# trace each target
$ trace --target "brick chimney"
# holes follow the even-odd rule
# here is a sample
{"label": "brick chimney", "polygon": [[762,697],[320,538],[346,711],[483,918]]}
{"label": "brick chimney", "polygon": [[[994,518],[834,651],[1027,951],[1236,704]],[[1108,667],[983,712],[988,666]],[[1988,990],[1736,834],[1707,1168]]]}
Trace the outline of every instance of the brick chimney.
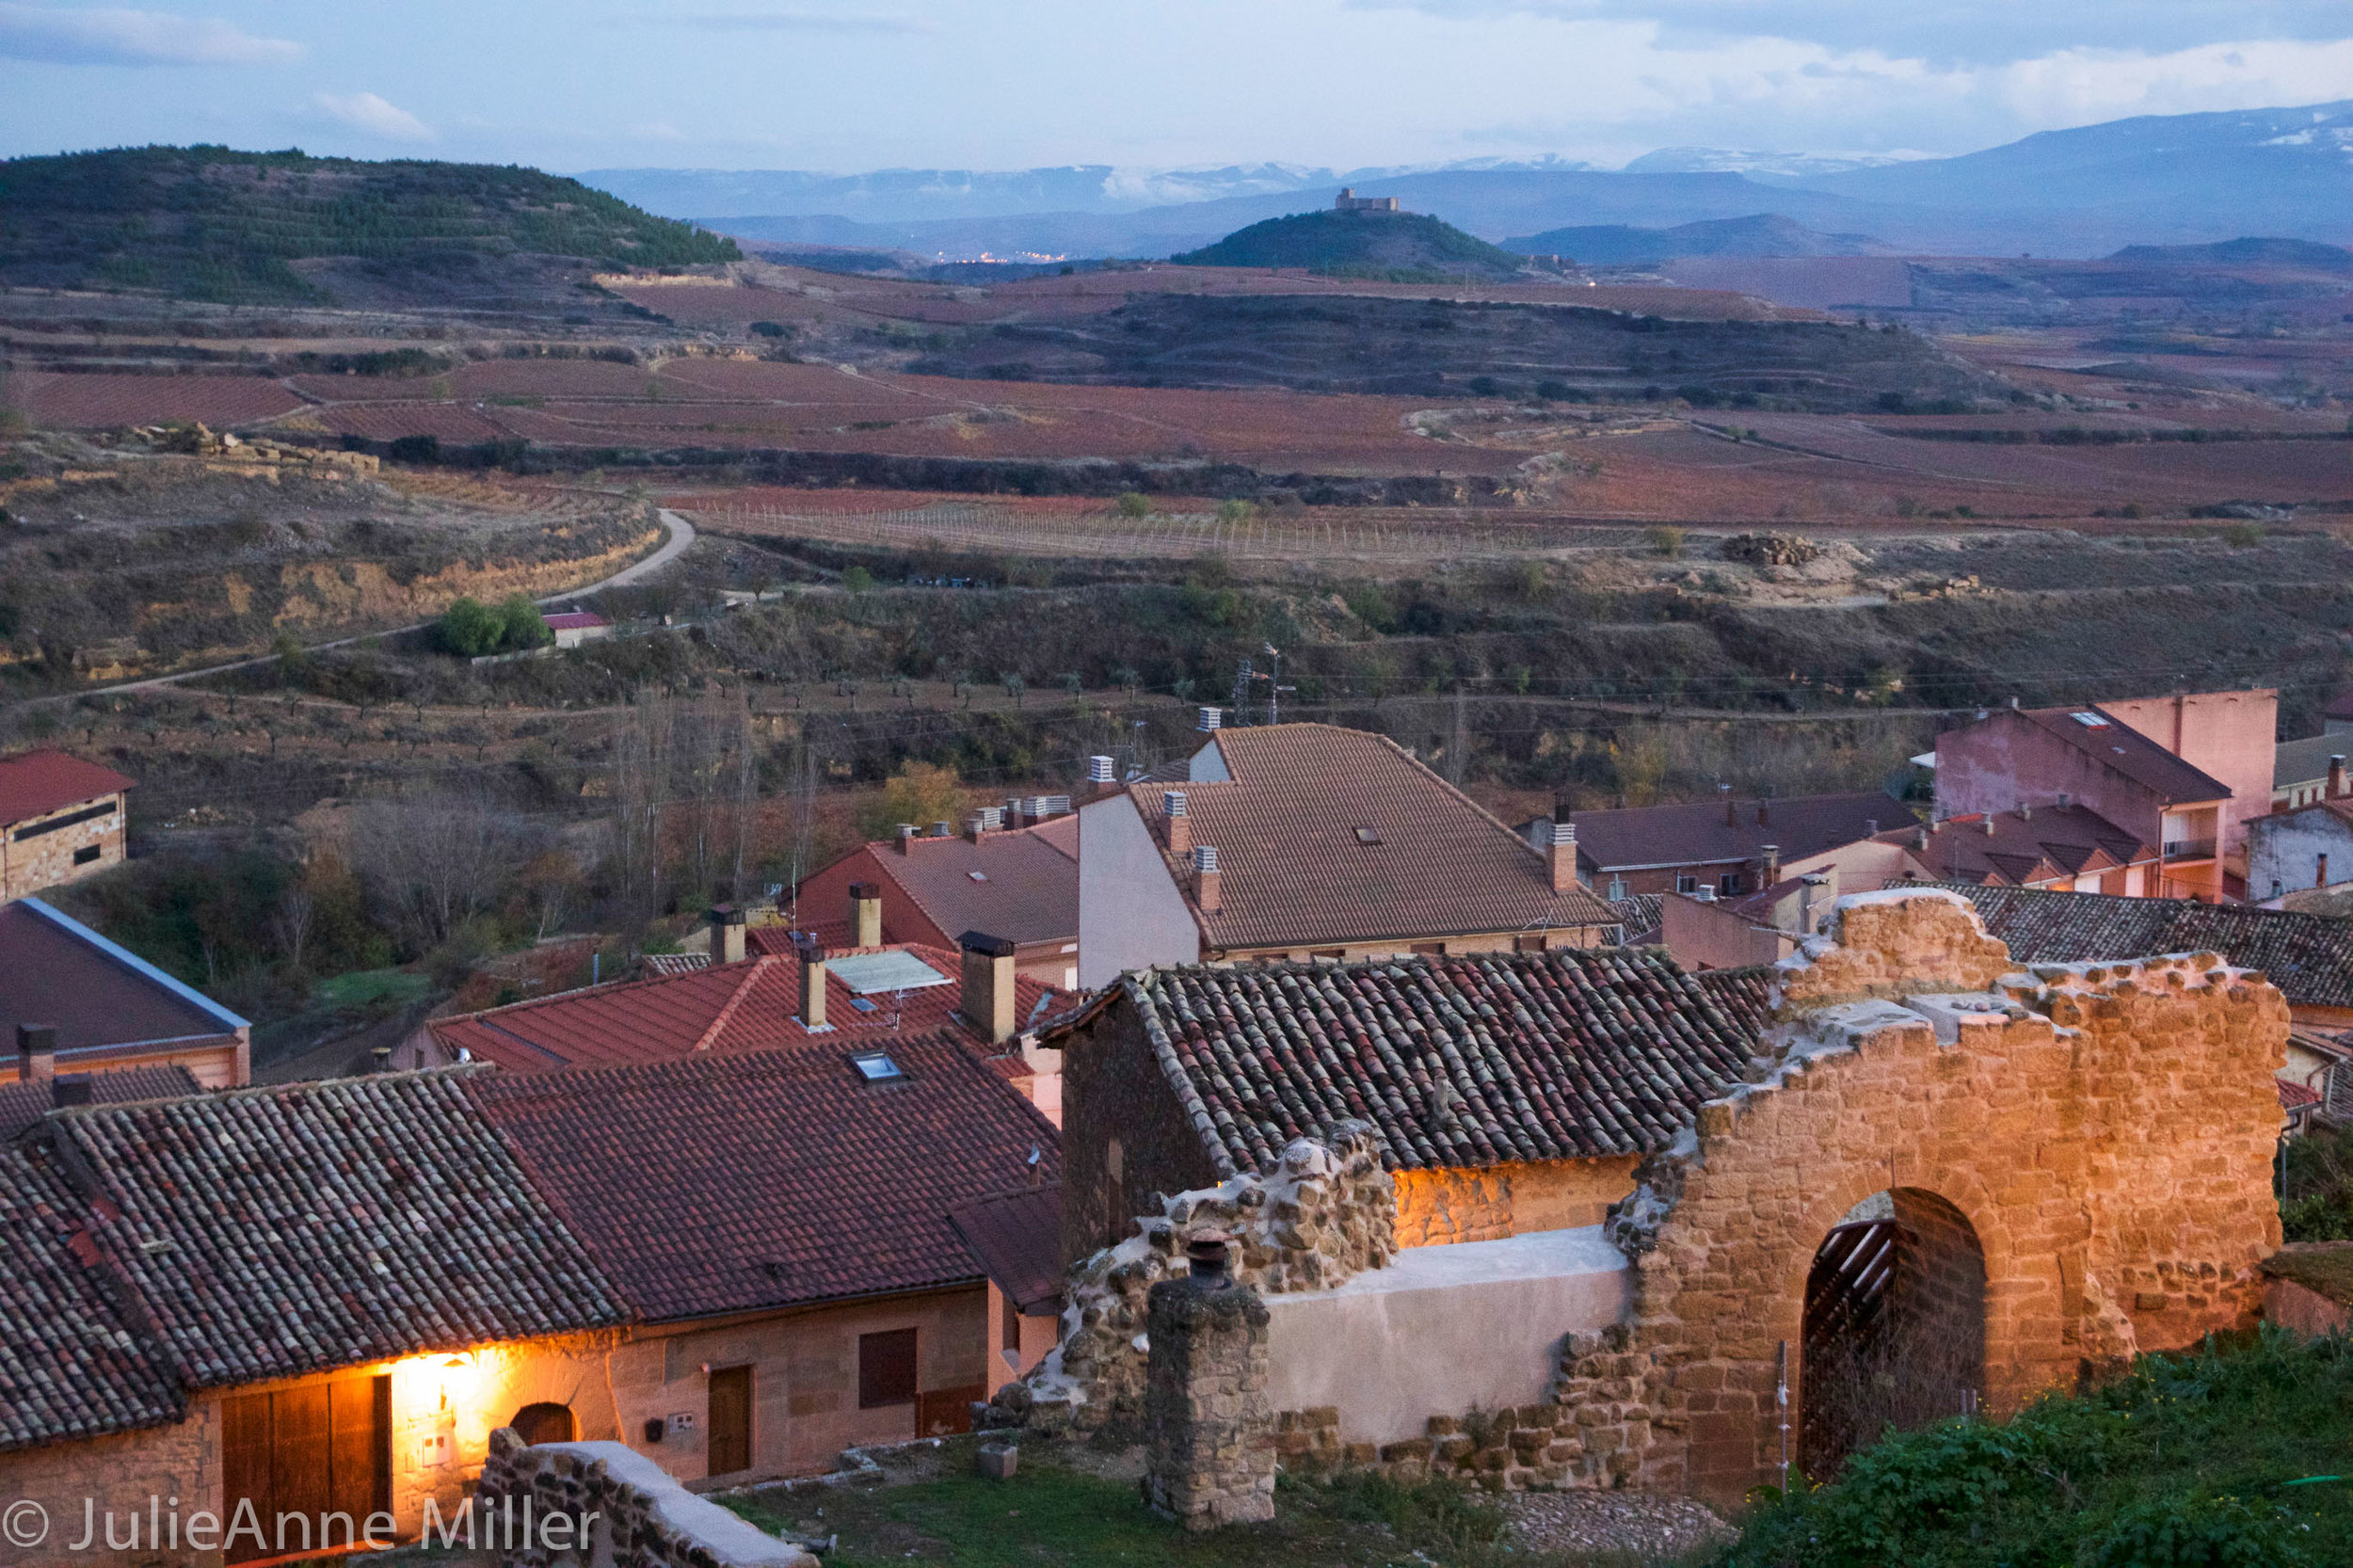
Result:
{"label": "brick chimney", "polygon": [[978,843],[988,830],[988,816],[983,812],[975,812],[966,818],[965,836],[968,841]]}
{"label": "brick chimney", "polygon": [[1577,854],[1575,824],[1571,822],[1556,819],[1551,826],[1548,855],[1551,888],[1554,892],[1564,891],[1576,885]]}
{"label": "brick chimney", "polygon": [[964,1017],[993,1045],[1012,1038],[1016,1032],[1015,942],[971,929],[958,937],[962,959],[962,987],[961,1009]]}
{"label": "brick chimney", "polygon": [[2346,772],[2346,758],[2343,755],[2331,755],[2327,776],[2326,798],[2334,800],[2341,798],[2353,792],[2348,786]]}
{"label": "brick chimney", "polygon": [[1737,802],[1728,792],[1725,797],[1724,822],[1727,827],[1736,827],[1737,824]]}
{"label": "brick chimney", "polygon": [[1780,882],[1781,857],[1781,847],[1776,844],[1761,845],[1763,857],[1763,873],[1762,888],[1769,888]]}
{"label": "brick chimney", "polygon": [[1082,801],[1092,801],[1117,792],[1118,786],[1114,758],[1108,755],[1091,755],[1088,759],[1088,770]]}
{"label": "brick chimney", "polygon": [[712,928],[711,957],[712,965],[741,963],[745,957],[746,917],[744,911],[731,904],[714,904],[708,913]]}
{"label": "brick chimney", "polygon": [[1192,852],[1194,872],[1195,900],[1201,909],[1209,913],[1218,913],[1222,906],[1222,878],[1216,847],[1209,845],[1193,845]]}
{"label": "brick chimney", "polygon": [[1191,830],[1186,793],[1181,791],[1171,790],[1163,792],[1167,846],[1170,854],[1181,857],[1190,856],[1192,849]]}
{"label": "brick chimney", "polygon": [[903,855],[911,855],[913,843],[918,836],[918,829],[914,824],[897,824],[896,835],[897,850]]}
{"label": "brick chimney", "polygon": [[878,885],[868,881],[851,884],[849,890],[851,921],[856,945],[862,948],[877,947],[883,943],[881,891]]}
{"label": "brick chimney", "polygon": [[826,951],[814,937],[804,936],[796,942],[801,1004],[800,1020],[807,1031],[815,1032],[826,1030]]}
{"label": "brick chimney", "polygon": [[53,1080],[56,1075],[56,1031],[54,1026],[21,1024],[16,1027],[19,1080],[36,1081]]}

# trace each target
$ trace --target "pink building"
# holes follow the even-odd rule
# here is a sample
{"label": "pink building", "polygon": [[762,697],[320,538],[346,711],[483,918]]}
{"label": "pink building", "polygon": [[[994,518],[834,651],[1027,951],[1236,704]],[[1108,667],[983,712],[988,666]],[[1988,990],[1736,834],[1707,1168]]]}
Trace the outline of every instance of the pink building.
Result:
{"label": "pink building", "polygon": [[2080,807],[2160,852],[2160,863],[2139,890],[2150,895],[2216,899],[2245,896],[2249,821],[2269,812],[2277,718],[2276,691],[2250,690],[2127,700],[2075,708],[2001,710],[1938,737],[1936,817],[1940,820],[2049,807]]}

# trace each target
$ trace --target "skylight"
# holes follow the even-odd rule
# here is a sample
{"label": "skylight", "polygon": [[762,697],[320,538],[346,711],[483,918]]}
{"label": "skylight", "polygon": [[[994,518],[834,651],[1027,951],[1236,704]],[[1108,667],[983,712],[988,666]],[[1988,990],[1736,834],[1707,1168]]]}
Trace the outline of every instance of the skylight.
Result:
{"label": "skylight", "polygon": [[951,984],[949,977],[931,968],[920,958],[900,949],[872,952],[852,953],[829,959],[829,972],[856,995],[914,990]]}
{"label": "skylight", "polygon": [[1367,825],[1358,825],[1353,830],[1359,844],[1377,845],[1383,842],[1382,837],[1376,828]]}
{"label": "skylight", "polygon": [[871,1084],[901,1080],[906,1075],[888,1052],[874,1051],[854,1054],[850,1059],[851,1065],[863,1081]]}
{"label": "skylight", "polygon": [[2070,714],[2076,722],[2088,728],[2108,728],[2109,721],[2096,712],[2078,711]]}

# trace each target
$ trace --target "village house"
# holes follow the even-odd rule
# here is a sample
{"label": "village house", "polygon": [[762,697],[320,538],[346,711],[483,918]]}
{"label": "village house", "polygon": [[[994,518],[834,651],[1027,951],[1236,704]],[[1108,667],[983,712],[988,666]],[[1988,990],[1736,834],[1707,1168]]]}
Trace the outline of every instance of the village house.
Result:
{"label": "village house", "polygon": [[2341,767],[2348,750],[2353,750],[2353,737],[2333,728],[2321,735],[2278,744],[2275,751],[2274,782],[2271,809],[2275,812],[2300,808],[2330,797],[2329,783],[2332,765]]}
{"label": "village house", "polygon": [[802,881],[792,905],[798,926],[832,946],[876,947],[889,942],[953,949],[963,932],[981,930],[1015,942],[1016,972],[1064,991],[1078,988],[1080,967],[1078,821],[1065,796],[1033,796],[973,813],[956,832],[949,822],[901,824],[893,840],[865,844]]}
{"label": "village house", "polygon": [[[2272,1186],[2288,1008],[2278,988],[2210,951],[2023,967],[1956,891],[1913,888],[1843,896],[1817,935],[1773,970],[1686,976],[1661,959],[1611,949],[1282,966],[1188,966],[1127,976],[1069,1024],[1065,1230],[1076,1257],[1063,1342],[999,1409],[1047,1430],[1090,1430],[1141,1413],[1161,1451],[1180,1457],[1202,1418],[1146,1396],[1184,1367],[1153,1313],[1149,1346],[1137,1336],[1151,1290],[1217,1236],[1265,1316],[1263,1376],[1215,1412],[1232,1432],[1262,1434],[1293,1474],[1359,1469],[1513,1490],[1540,1485],[1671,1490],[1733,1504],[1780,1479],[1783,1458],[1821,1478],[1879,1434],[1979,1408],[1993,1413],[2256,1320],[2281,1229]],[[1987,888],[1985,895],[2145,905],[2148,901]]]}
{"label": "village house", "polygon": [[2104,891],[2217,900],[2246,895],[2248,824],[2270,811],[2278,703],[2271,690],[2248,690],[2118,701],[2074,708],[1997,710],[1938,737],[1935,754],[1936,819],[1998,813],[2027,808],[2081,806],[2161,855],[2154,879],[2126,871],[2123,886]]}
{"label": "village house", "polygon": [[[1612,901],[1631,895],[1680,893],[1700,898],[1740,898],[1786,880],[1836,867],[1850,885],[1865,888],[1903,873],[1902,850],[1881,839],[1882,833],[1913,824],[1912,809],[1881,792],[1747,800],[1727,793],[1721,801],[1569,812],[1566,819],[1575,828],[1579,878]],[[1540,816],[1519,829],[1536,844],[1547,840],[1556,818]]]}
{"label": "village house", "polygon": [[1204,710],[1206,738],[1185,764],[1181,780],[1112,784],[1106,765],[1080,813],[1080,988],[1099,989],[1126,971],[1160,964],[1237,959],[1274,961],[1593,947],[1618,936],[1620,918],[1577,880],[1575,835],[1564,825],[1555,842],[1538,850],[1383,735],[1313,723],[1225,729]]}
{"label": "village house", "polygon": [[608,639],[615,633],[613,623],[603,616],[592,612],[566,611],[544,614],[542,619],[553,636],[553,646],[560,649],[577,648],[588,642]]}
{"label": "village house", "polygon": [[135,782],[119,773],[57,751],[44,749],[0,760],[0,903],[22,898],[120,864],[125,858],[127,837],[126,793]]}
{"label": "village house", "polygon": [[247,1020],[35,896],[0,904],[0,1028],[15,1038],[33,1029],[41,1048],[20,1059],[19,1071],[26,1080],[177,1069],[206,1089],[242,1085],[250,1078],[251,1027]]}
{"label": "village house", "polygon": [[824,1043],[848,1049],[888,1052],[897,1040],[946,1032],[967,1041],[996,1071],[1050,1116],[1059,1116],[1059,1056],[1034,1048],[1036,1028],[1051,1013],[1059,993],[1016,973],[1013,944],[981,933],[968,932],[961,951],[893,943],[832,952],[777,927],[748,928],[742,912],[724,906],[712,913],[715,958],[644,980],[595,986],[480,1012],[428,1019],[395,1050],[392,1065],[415,1068],[483,1060],[520,1074],[645,1063]]}
{"label": "village house", "polygon": [[[2271,814],[2249,824],[2249,896],[2275,907],[2293,894],[2338,890],[2353,883],[2353,781],[2349,781],[2345,755],[2339,751],[2329,756],[2317,792],[2293,792],[2301,798],[2297,805],[2275,805]],[[2341,737],[2323,737],[2342,746]]]}
{"label": "village house", "polygon": [[2158,848],[2114,824],[2078,802],[1950,816],[1896,836],[1927,878],[1945,882],[2026,887],[2132,896],[2154,896],[2161,860]]}
{"label": "village house", "polygon": [[960,1040],[936,1035],[894,1042],[885,1077],[845,1047],[741,1052],[623,1067],[518,1076],[482,1065],[52,1110],[1,1152],[0,1357],[19,1396],[0,1403],[0,1484],[75,1525],[18,1565],[68,1563],[86,1496],[121,1521],[169,1496],[179,1520],[207,1512],[211,1532],[136,1560],[192,1568],[224,1561],[222,1528],[246,1502],[269,1530],[281,1512],[301,1516],[300,1535],[227,1542],[229,1562],[319,1545],[324,1513],[413,1539],[428,1504],[455,1515],[501,1427],[533,1441],[623,1442],[677,1481],[824,1469],[844,1447],[962,1429],[997,1375],[986,1283],[947,1217],[951,1208],[1057,1175],[1053,1128]]}

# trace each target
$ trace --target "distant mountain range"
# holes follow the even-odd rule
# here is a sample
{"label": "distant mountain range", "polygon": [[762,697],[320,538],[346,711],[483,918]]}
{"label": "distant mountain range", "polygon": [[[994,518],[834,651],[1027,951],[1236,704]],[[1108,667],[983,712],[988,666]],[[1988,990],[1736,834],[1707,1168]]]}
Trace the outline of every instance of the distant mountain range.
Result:
{"label": "distant mountain range", "polygon": [[1639,228],[1623,225],[1568,227],[1503,241],[1505,249],[1529,255],[1555,254],[1589,266],[1644,265],[1673,259],[1705,256],[1850,256],[1890,254],[1895,248],[1865,234],[1819,232],[1777,215],[1759,215],[1747,217],[1701,221],[1666,228]]}
{"label": "distant mountain range", "polygon": [[1911,253],[2098,256],[2130,244],[2199,245],[2255,232],[2331,243],[2353,241],[2353,100],[2312,106],[2135,119],[2048,134],[1959,157],[1884,162],[1682,148],[1653,154],[1618,172],[1556,160],[1481,160],[1435,168],[1335,171],[1275,164],[1153,173],[1094,166],[1002,173],[904,169],[859,175],[644,169],[588,171],[582,180],[661,215],[700,220],[748,240],[903,249],[936,257],[1160,256],[1203,246],[1259,220],[1326,207],[1343,184],[1401,201],[1484,239],[1613,226],[1659,228],[1772,214],[1820,234],[1866,234]]}

